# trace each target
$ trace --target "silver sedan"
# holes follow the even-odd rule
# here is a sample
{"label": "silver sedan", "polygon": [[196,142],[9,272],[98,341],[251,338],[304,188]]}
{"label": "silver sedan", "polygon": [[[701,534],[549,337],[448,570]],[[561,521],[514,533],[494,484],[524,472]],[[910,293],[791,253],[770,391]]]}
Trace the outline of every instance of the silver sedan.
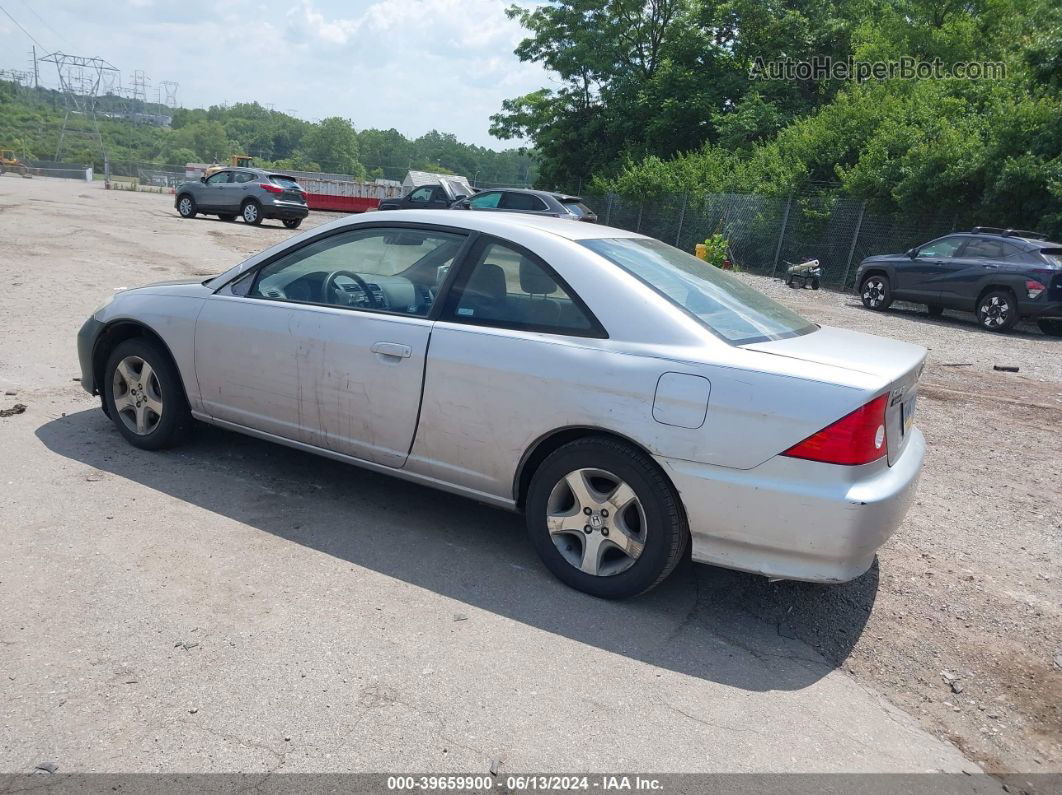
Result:
{"label": "silver sedan", "polygon": [[739,281],[660,241],[613,228],[523,215],[404,211],[344,218],[285,241],[204,282],[163,283],[120,292],[93,314],[78,336],[82,381],[129,443],[154,450],[180,442],[196,419],[524,513],[530,539],[545,565],[563,582],[599,597],[622,598],[645,592],[666,578],[690,546],[693,560],[783,578],[834,583],[854,578],[870,567],[877,549],[898,527],[913,497],[924,454],[923,436],[911,425],[925,350],[918,346],[811,323]]}

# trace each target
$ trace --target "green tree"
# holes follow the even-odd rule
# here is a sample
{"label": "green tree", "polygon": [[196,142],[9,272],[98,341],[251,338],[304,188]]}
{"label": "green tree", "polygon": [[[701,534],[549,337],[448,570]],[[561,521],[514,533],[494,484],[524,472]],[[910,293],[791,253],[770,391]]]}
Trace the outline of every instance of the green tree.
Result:
{"label": "green tree", "polygon": [[325,171],[363,177],[366,171],[359,159],[359,151],[358,136],[351,122],[341,117],[329,117],[316,124],[303,138],[301,149],[305,157],[319,164]]}

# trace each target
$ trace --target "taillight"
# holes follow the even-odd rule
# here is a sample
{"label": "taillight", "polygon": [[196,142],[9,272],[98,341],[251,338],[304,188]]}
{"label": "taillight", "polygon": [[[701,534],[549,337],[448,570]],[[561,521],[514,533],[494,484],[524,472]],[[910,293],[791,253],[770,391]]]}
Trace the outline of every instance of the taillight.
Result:
{"label": "taillight", "polygon": [[278,194],[283,192],[282,188],[272,184],[268,183],[261,183],[261,187],[268,192]]}
{"label": "taillight", "polygon": [[846,465],[858,465],[875,461],[887,454],[885,416],[888,400],[888,394],[878,397],[782,453],[786,456],[828,463]]}
{"label": "taillight", "polygon": [[1028,299],[1036,299],[1046,288],[1046,286],[1037,280],[1027,279],[1025,283]]}

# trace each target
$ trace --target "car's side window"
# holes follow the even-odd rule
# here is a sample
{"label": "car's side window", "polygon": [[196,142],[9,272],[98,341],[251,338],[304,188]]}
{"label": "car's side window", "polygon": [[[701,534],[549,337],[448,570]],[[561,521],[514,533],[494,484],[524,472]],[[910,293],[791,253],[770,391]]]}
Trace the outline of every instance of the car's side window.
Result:
{"label": "car's side window", "polygon": [[530,194],[514,193],[506,193],[502,202],[502,207],[506,209],[528,211],[542,211],[547,209],[546,204],[538,197]]}
{"label": "car's side window", "polygon": [[426,316],[432,307],[444,270],[467,239],[461,234],[431,230],[395,227],[351,230],[313,241],[260,268],[247,292],[232,292],[246,297]]}
{"label": "car's side window", "polygon": [[241,184],[253,181],[257,179],[257,175],[250,172],[237,172],[235,176],[235,182]]}
{"label": "car's side window", "polygon": [[478,194],[469,200],[469,206],[474,208],[483,209],[497,208],[502,197],[502,193],[497,191]]}
{"label": "car's side window", "polygon": [[930,243],[919,248],[917,256],[920,258],[946,258],[955,256],[957,251],[964,241],[964,239],[959,237],[947,237]]}
{"label": "car's side window", "polygon": [[969,241],[963,252],[963,257],[993,260],[1001,260],[1020,261],[1024,258],[1023,253],[1016,247],[1001,241],[986,239],[977,239]]}
{"label": "car's side window", "polygon": [[228,171],[222,171],[211,176],[207,179],[207,183],[213,185],[226,184],[232,181],[233,172]]}
{"label": "car's side window", "polygon": [[411,202],[424,203],[430,202],[432,195],[432,186],[424,186],[414,191],[410,194],[409,199]]}
{"label": "car's side window", "polygon": [[544,262],[526,250],[487,238],[478,244],[449,298],[443,317],[455,322],[578,336],[605,336],[604,332],[585,306]]}

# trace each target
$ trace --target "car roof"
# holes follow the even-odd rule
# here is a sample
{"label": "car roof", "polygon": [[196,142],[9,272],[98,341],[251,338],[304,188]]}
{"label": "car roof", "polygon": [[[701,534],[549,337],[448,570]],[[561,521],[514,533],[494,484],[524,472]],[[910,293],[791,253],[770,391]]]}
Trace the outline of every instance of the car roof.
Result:
{"label": "car roof", "polygon": [[933,240],[948,238],[960,237],[969,240],[976,240],[983,239],[1009,243],[1025,251],[1037,251],[1044,249],[1062,248],[1062,244],[1042,239],[1023,237],[1017,234],[1006,235],[1002,234],[982,232],[956,231]]}
{"label": "car roof", "polygon": [[496,188],[483,189],[483,192],[491,192],[500,191],[533,195],[545,197],[552,197],[558,200],[565,201],[582,201],[581,197],[571,194],[561,192],[522,188],[515,188],[500,187]]}
{"label": "car roof", "polygon": [[404,210],[365,213],[335,222],[339,226],[396,221],[449,226],[503,236],[507,230],[531,227],[572,241],[606,238],[645,238],[646,236],[618,228],[541,215],[517,213],[481,213],[452,210]]}

